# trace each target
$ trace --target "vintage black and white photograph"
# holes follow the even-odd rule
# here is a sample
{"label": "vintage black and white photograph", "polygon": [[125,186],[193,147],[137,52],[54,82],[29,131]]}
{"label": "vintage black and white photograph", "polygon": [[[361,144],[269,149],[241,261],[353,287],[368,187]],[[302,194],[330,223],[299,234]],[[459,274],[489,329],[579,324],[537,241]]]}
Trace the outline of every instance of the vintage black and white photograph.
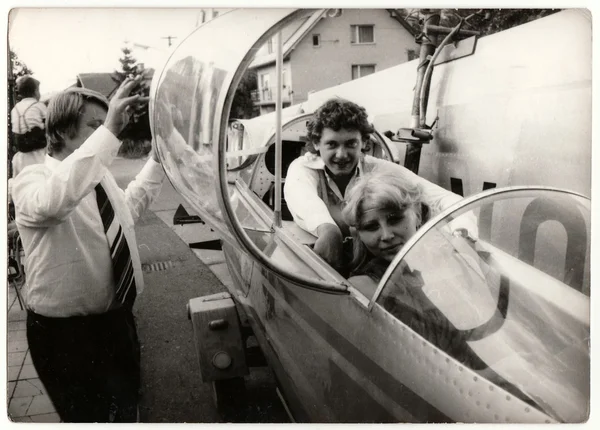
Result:
{"label": "vintage black and white photograph", "polygon": [[592,10],[588,7],[478,8],[474,6],[369,8],[365,5],[334,8],[189,6],[181,7],[74,7],[73,3],[7,9],[6,226],[7,230],[6,421],[10,423],[369,423],[590,424],[592,405],[590,306],[592,231]]}

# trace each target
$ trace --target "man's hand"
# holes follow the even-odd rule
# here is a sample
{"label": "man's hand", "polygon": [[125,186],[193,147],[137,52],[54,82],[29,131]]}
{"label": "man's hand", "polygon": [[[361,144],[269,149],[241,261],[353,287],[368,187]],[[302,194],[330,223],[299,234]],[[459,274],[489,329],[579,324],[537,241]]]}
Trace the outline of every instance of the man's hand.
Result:
{"label": "man's hand", "polygon": [[149,99],[146,97],[141,97],[140,95],[128,96],[134,87],[138,85],[143,76],[139,75],[134,78],[126,78],[117,90],[115,94],[110,100],[109,107],[104,124],[107,129],[112,132],[115,136],[120,136],[119,135],[129,120],[129,115],[131,110],[130,106],[134,104],[147,103]]}
{"label": "man's hand", "polygon": [[343,259],[344,255],[343,250],[343,237],[339,228],[337,225],[325,223],[318,227],[316,232],[318,237],[315,243],[313,250],[333,267],[337,270],[340,270],[343,266]]}

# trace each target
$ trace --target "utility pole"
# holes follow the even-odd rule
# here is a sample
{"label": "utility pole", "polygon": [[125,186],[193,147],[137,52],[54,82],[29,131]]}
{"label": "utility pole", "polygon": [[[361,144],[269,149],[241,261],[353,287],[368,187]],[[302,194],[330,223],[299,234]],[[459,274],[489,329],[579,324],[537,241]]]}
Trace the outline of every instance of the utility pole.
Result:
{"label": "utility pole", "polygon": [[162,37],[162,39],[167,39],[168,41],[168,46],[171,47],[172,43],[172,39],[176,39],[178,37],[172,36],[165,36],[167,37]]}

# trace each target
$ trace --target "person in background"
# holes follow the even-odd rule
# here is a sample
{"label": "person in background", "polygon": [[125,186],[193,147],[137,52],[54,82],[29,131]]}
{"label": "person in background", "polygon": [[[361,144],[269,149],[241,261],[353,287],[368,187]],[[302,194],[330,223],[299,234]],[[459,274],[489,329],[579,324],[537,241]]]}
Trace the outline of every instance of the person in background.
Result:
{"label": "person in background", "polygon": [[132,105],[147,102],[147,98],[129,95],[140,79],[127,78],[121,85],[109,103],[101,94],[82,88],[70,88],[54,96],[49,103],[47,121],[48,153],[43,163],[26,167],[14,179],[13,194],[17,223],[25,252],[28,277],[23,298],[27,309],[27,337],[33,364],[63,422],[135,422],[138,418],[138,405],[140,382],[140,351],[132,309],[136,297],[143,289],[143,278],[133,224],[159,193],[165,175],[153,149],[147,163],[125,191],[120,189],[108,169],[118,152],[121,143],[118,137],[128,120]]}
{"label": "person in background", "polygon": [[346,192],[358,178],[367,173],[377,170],[390,172],[410,183],[419,184],[423,192],[423,199],[430,208],[437,211],[448,207],[462,198],[418,176],[402,166],[389,161],[362,154],[362,150],[374,129],[368,121],[366,109],[352,102],[337,97],[324,103],[314,114],[313,118],[307,123],[308,139],[308,153],[292,162],[287,173],[284,189],[285,199],[295,222],[302,228],[318,237],[314,246],[314,251],[340,272],[345,273],[348,259],[344,252],[343,245],[345,237],[349,236],[349,229],[341,214],[342,206]]}
{"label": "person in background", "polygon": [[17,152],[14,156],[12,161],[13,177],[17,176],[20,171],[27,165],[39,163],[43,162],[46,151],[45,126],[47,111],[46,105],[40,101],[40,82],[28,74],[18,78],[16,82],[17,95],[22,98],[14,107],[11,111],[11,128],[15,138]]}
{"label": "person in background", "polygon": [[10,159],[10,170],[8,182],[8,201],[11,202],[12,190],[12,180],[26,166],[43,162],[46,154],[45,124],[47,109],[46,105],[40,101],[40,82],[28,74],[18,78],[16,82],[17,94],[21,99],[11,111],[11,130],[13,134],[15,146],[14,154]]}

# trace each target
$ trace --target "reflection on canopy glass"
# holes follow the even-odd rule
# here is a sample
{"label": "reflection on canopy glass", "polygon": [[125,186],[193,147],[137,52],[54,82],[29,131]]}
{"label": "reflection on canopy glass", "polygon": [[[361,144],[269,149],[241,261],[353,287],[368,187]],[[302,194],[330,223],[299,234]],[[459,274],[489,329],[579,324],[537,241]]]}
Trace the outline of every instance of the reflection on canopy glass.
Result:
{"label": "reflection on canopy glass", "polygon": [[[575,421],[585,419],[589,402],[589,225],[589,201],[566,193],[546,191],[515,191],[496,195],[469,205],[428,230],[396,265],[376,302],[418,334],[485,378],[535,407],[560,420]],[[472,215],[477,217],[480,237],[476,240],[450,235],[449,222]]]}
{"label": "reflection on canopy glass", "polygon": [[[497,194],[466,206],[428,230],[395,266],[376,302],[418,334],[486,379],[560,421],[580,421],[585,419],[589,403],[589,297],[590,291],[589,268],[589,201],[574,195],[559,192],[522,190]],[[469,216],[477,216],[480,237],[475,240],[452,235],[447,225],[451,222]]]}
{"label": "reflection on canopy glass", "polygon": [[[220,15],[218,21],[207,22],[198,28],[175,49],[153,86],[151,105],[152,118],[151,123],[158,154],[167,175],[175,188],[194,208],[207,221],[224,235],[229,235],[217,195],[219,176],[217,169],[217,151],[224,150],[227,169],[233,174],[228,176],[228,182],[233,183],[238,176],[235,169],[247,160],[266,151],[263,135],[253,128],[251,124],[237,128],[233,120],[227,128],[220,121],[226,121],[226,95],[232,95],[235,88],[232,84],[235,75],[241,68],[242,59],[249,53],[254,53],[259,48],[253,47],[253,35],[261,35],[268,29],[270,20],[276,22],[290,15],[291,11],[271,9],[259,12],[263,19],[248,20],[243,14],[227,13]],[[207,44],[205,40],[228,40],[231,28],[245,28],[248,37],[236,43],[222,43],[217,50],[213,44]],[[275,130],[271,127],[258,127],[262,130]],[[297,17],[305,16],[306,12],[298,12]]]}

